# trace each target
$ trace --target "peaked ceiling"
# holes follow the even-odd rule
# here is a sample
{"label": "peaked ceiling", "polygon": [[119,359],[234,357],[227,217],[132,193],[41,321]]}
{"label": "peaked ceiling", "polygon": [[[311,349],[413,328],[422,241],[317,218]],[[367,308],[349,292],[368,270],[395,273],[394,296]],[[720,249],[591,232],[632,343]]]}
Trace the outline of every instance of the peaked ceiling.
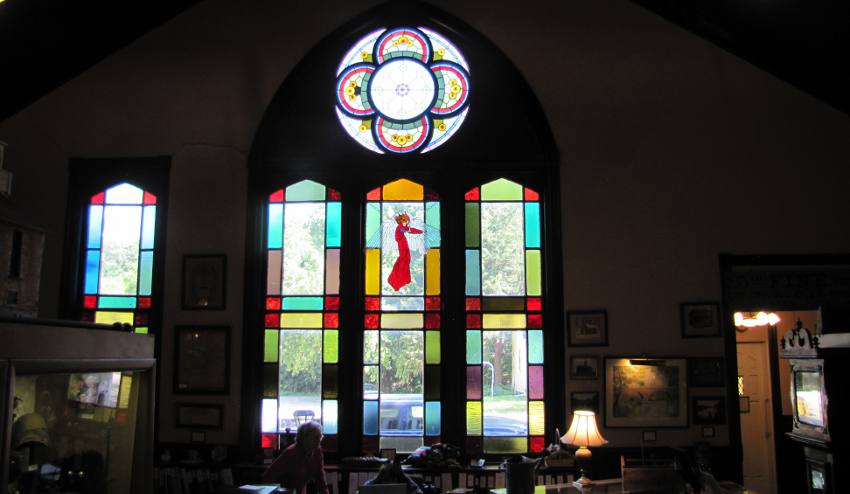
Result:
{"label": "peaked ceiling", "polygon": [[[845,67],[850,61],[850,31],[845,23],[850,16],[850,2],[834,0],[632,0],[632,1],[812,95],[844,113],[850,114],[850,77]],[[0,123],[116,51],[199,2],[199,0],[153,0],[146,2],[125,2],[110,0],[78,0],[74,2],[47,0],[0,0]]]}

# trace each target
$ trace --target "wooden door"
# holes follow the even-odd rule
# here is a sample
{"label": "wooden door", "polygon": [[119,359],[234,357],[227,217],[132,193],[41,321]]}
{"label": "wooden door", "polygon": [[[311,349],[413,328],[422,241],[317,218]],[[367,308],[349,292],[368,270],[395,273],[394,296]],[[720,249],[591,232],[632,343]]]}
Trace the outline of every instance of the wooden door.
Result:
{"label": "wooden door", "polygon": [[773,432],[773,415],[768,347],[766,341],[737,342],[738,373],[743,379],[743,395],[749,397],[749,412],[742,412],[740,416],[743,451],[743,468],[744,486],[761,494],[776,494],[775,469],[775,450]]}

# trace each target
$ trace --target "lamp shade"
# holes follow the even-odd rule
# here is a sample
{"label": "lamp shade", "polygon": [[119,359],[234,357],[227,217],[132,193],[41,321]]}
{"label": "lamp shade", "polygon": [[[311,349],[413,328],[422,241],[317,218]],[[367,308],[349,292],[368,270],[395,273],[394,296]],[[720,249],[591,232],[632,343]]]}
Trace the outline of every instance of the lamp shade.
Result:
{"label": "lamp shade", "polygon": [[590,411],[578,410],[573,413],[572,422],[566,434],[562,436],[561,441],[567,444],[582,447],[593,447],[602,445],[609,442],[602,437],[598,429],[594,412]]}

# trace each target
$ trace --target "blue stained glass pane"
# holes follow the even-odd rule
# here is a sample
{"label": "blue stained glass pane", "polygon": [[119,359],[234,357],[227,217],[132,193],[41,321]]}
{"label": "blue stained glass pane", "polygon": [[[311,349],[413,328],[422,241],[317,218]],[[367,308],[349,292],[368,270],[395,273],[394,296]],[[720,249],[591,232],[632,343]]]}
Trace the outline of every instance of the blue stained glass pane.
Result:
{"label": "blue stained glass pane", "polygon": [[544,363],[543,344],[543,332],[540,330],[530,330],[528,333],[528,362],[531,364],[540,364]]}
{"label": "blue stained glass pane", "polygon": [[381,206],[379,202],[367,202],[366,209],[366,229],[365,233],[366,245],[367,248],[381,248],[381,234],[380,230],[381,210]]}
{"label": "blue stained glass pane", "polygon": [[139,295],[144,296],[150,296],[151,294],[152,277],[153,255],[153,251],[142,251],[141,254],[140,265],[139,288]]}
{"label": "blue stained glass pane", "polygon": [[429,247],[440,247],[440,236],[439,234],[441,226],[440,221],[440,202],[427,202],[425,211],[426,215],[426,225],[437,234],[429,234],[427,238]]}
{"label": "blue stained glass pane", "polygon": [[282,310],[322,310],[324,301],[323,297],[284,297],[282,301]]}
{"label": "blue stained glass pane", "polygon": [[141,249],[154,249],[155,223],[156,206],[145,206],[143,216],[142,226]]}
{"label": "blue stained glass pane", "polygon": [[327,205],[326,247],[340,247],[341,241],[341,202],[328,202]]}
{"label": "blue stained glass pane", "polygon": [[322,423],[323,433],[329,435],[338,433],[338,404],[337,400],[323,400],[322,409]]}
{"label": "blue stained glass pane", "polygon": [[538,202],[529,202],[525,204],[525,232],[526,248],[540,248],[540,208]]}
{"label": "blue stained glass pane", "polygon": [[437,401],[426,402],[426,411],[425,420],[426,418],[425,433],[426,436],[437,436],[441,434],[441,404]]}
{"label": "blue stained glass pane", "polygon": [[283,204],[269,204],[268,225],[268,234],[267,247],[270,249],[278,249],[282,247],[283,223]]}
{"label": "blue stained glass pane", "polygon": [[98,308],[105,309],[132,309],[136,308],[136,297],[105,296],[98,297]]}
{"label": "blue stained glass pane", "polygon": [[363,434],[366,435],[373,436],[378,435],[379,427],[379,401],[363,401],[364,410],[363,417],[364,417],[363,424]]}
{"label": "blue stained glass pane", "polygon": [[98,294],[99,271],[100,255],[100,250],[88,250],[87,254],[86,263],[85,285],[84,292],[86,294]]}
{"label": "blue stained glass pane", "polygon": [[480,251],[475,249],[468,249],[466,252],[466,295],[480,295]]}
{"label": "blue stained glass pane", "polygon": [[103,206],[90,206],[89,211],[88,248],[101,248],[101,243],[102,224],[103,216]]}

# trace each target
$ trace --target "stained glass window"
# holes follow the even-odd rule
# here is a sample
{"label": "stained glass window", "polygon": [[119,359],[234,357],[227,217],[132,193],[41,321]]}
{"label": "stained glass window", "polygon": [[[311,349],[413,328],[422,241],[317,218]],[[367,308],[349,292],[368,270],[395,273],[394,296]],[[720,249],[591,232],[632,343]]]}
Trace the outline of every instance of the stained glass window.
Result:
{"label": "stained glass window", "polygon": [[541,228],[539,194],[507,179],[499,179],[468,191],[465,196],[466,322],[466,422],[467,448],[470,452],[501,453],[540,452],[544,447],[543,334],[542,301]]}
{"label": "stained glass window", "polygon": [[439,197],[419,184],[405,179],[400,179],[370,191],[366,196],[365,241],[365,301],[363,363],[363,429],[364,451],[375,451],[379,448],[394,448],[400,452],[409,452],[422,445],[439,442],[441,430],[440,375],[441,352],[440,217]]}
{"label": "stained glass window", "polygon": [[360,144],[377,153],[396,153],[427,152],[443,144],[459,129],[467,114],[470,86],[469,67],[458,49],[442,36],[426,28],[399,27],[373,32],[358,41],[344,57],[338,69],[336,87],[338,118],[346,132]]}
{"label": "stained glass window", "polygon": [[106,324],[123,323],[131,325],[136,333],[148,333],[154,258],[154,249],[157,196],[128,183],[121,183],[94,195],[89,200],[85,241],[85,261],[83,279],[82,320]]}
{"label": "stained glass window", "polygon": [[264,362],[261,425],[263,446],[277,448],[279,444],[278,433],[297,430],[297,425],[306,420],[321,420],[326,438],[323,444],[326,449],[333,450],[338,429],[339,359],[340,355],[339,334],[339,282],[341,235],[341,194],[337,191],[308,179],[270,193],[266,209],[266,257],[267,261],[264,330]]}

